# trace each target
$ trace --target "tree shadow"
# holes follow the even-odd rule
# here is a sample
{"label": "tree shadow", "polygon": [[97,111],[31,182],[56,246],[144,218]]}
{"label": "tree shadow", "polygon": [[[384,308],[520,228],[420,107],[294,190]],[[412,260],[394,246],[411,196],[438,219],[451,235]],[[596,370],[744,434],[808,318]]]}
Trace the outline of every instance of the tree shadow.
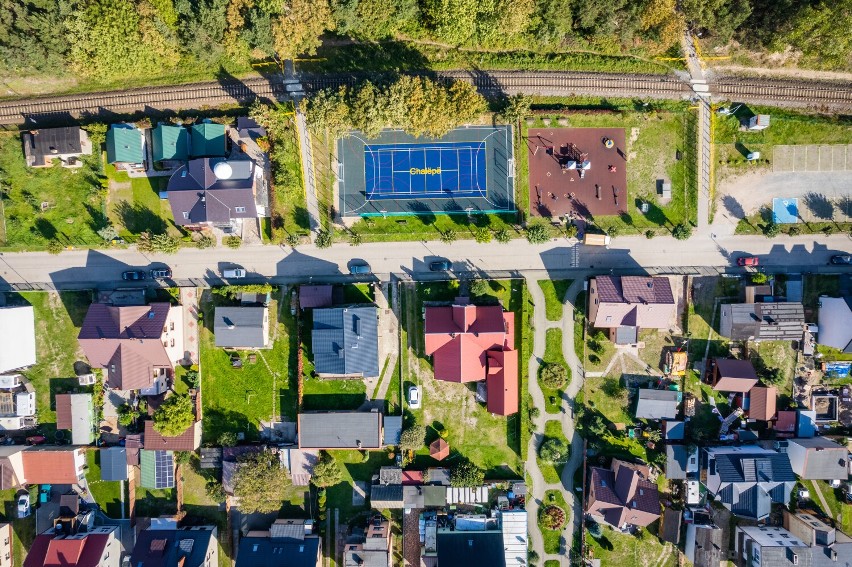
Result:
{"label": "tree shadow", "polygon": [[848,196],[844,196],[839,198],[836,204],[840,212],[845,218],[844,220],[847,222],[852,218],[852,197]]}
{"label": "tree shadow", "polygon": [[149,208],[145,206],[135,203],[131,204],[126,201],[121,201],[115,205],[114,210],[118,216],[121,224],[130,232],[136,234],[147,231],[156,234],[164,233],[167,229],[167,225],[163,218]]}
{"label": "tree shadow", "polygon": [[833,218],[834,210],[834,204],[825,195],[813,192],[810,192],[803,196],[803,201],[805,205],[816,218],[829,221]]}
{"label": "tree shadow", "polygon": [[51,222],[44,218],[37,218],[34,223],[33,232],[37,232],[39,234],[45,239],[49,241],[54,240],[56,237],[58,232],[54,225]]}
{"label": "tree shadow", "polygon": [[205,408],[202,425],[203,437],[205,442],[218,443],[219,436],[224,432],[245,433],[247,440],[252,440],[258,437],[257,427],[243,414],[236,412],[220,408]]}
{"label": "tree shadow", "polygon": [[418,217],[424,225],[430,225],[434,224],[436,217],[430,206],[420,201],[413,201],[408,204],[408,209]]}
{"label": "tree shadow", "polygon": [[317,50],[317,56],[315,60],[307,60],[299,63],[300,70],[306,72],[352,72],[363,73],[367,71],[379,71],[396,72],[404,70],[413,70],[426,71],[430,70],[431,65],[427,57],[420,52],[412,43],[395,41],[384,41],[380,42],[364,42],[341,45],[337,42],[324,45]]}
{"label": "tree shadow", "polygon": [[335,393],[331,394],[303,394],[302,409],[306,411],[333,410],[354,410],[360,407],[363,403],[366,395],[362,393]]}
{"label": "tree shadow", "polygon": [[735,197],[729,195],[725,195],[722,199],[722,203],[724,207],[732,217],[739,219],[743,219],[747,216],[742,206]]}

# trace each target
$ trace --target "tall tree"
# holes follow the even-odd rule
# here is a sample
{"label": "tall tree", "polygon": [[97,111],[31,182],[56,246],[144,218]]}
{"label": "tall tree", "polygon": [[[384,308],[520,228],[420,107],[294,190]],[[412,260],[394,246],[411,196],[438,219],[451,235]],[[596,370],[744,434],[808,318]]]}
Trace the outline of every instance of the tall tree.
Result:
{"label": "tall tree", "polygon": [[455,45],[465,44],[476,32],[477,17],[479,13],[479,2],[475,0],[424,0],[422,5],[426,24],[437,39]]}
{"label": "tall tree", "polygon": [[0,69],[19,73],[42,72],[57,72],[65,67],[69,46],[64,23],[78,7],[78,0],[5,0],[0,3]]}
{"label": "tall tree", "polygon": [[176,394],[172,394],[158,407],[153,416],[154,425],[154,429],[164,436],[175,436],[181,434],[193,424],[195,420],[195,414],[192,402],[188,395]]}
{"label": "tall tree", "polygon": [[721,42],[727,42],[733,34],[749,16],[752,10],[750,0],[680,0],[680,8],[687,21],[698,27],[706,28],[712,36],[716,37]]}
{"label": "tall tree", "polygon": [[269,450],[245,456],[238,464],[234,477],[234,496],[240,499],[240,510],[247,513],[271,513],[280,509],[291,481],[286,469],[282,468],[278,454]]}
{"label": "tall tree", "polygon": [[830,3],[822,2],[814,6],[808,6],[799,12],[792,21],[789,32],[782,36],[786,42],[802,52],[814,66],[825,68],[852,68],[852,0],[835,0]]}
{"label": "tall tree", "polygon": [[320,37],[326,30],[334,30],[334,25],[329,0],[291,0],[273,26],[273,33],[275,50],[280,57],[286,59],[293,59],[302,54],[313,55],[321,44]]}
{"label": "tall tree", "polygon": [[311,483],[320,488],[325,488],[339,484],[342,480],[342,475],[338,462],[327,452],[322,450],[318,463],[315,465],[311,480]]}

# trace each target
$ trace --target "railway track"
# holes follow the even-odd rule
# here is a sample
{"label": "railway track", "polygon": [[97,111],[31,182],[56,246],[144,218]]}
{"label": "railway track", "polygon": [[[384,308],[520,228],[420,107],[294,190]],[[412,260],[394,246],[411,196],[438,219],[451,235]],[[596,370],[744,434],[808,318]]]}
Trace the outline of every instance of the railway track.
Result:
{"label": "railway track", "polygon": [[[38,122],[61,122],[69,118],[115,114],[130,114],[147,110],[176,111],[233,104],[245,105],[257,100],[285,100],[288,95],[282,76],[274,75],[268,77],[231,81],[142,88],[125,91],[76,94],[44,97],[22,100],[0,101],[0,125],[24,124],[28,119]],[[524,93],[551,96],[591,95],[632,98],[686,99],[696,95],[688,83],[674,76],[608,74],[604,73],[509,71],[479,71],[456,70],[428,73],[444,81],[461,80],[474,84],[485,95]],[[852,83],[804,82],[758,79],[739,79],[723,78],[709,84],[713,99],[746,102],[773,103],[810,108],[852,109]],[[350,84],[376,74],[341,73],[322,75],[303,75],[302,86],[308,92]]]}

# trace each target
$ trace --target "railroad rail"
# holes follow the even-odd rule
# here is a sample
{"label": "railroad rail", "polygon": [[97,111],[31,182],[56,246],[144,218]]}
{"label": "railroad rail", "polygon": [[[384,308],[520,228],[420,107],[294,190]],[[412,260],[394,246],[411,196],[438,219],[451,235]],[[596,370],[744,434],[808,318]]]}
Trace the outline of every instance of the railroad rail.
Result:
{"label": "railroad rail", "polygon": [[[74,94],[18,100],[0,101],[0,125],[59,122],[82,117],[115,114],[130,114],[151,110],[164,112],[230,105],[246,105],[256,100],[286,100],[289,95],[281,74],[247,79],[134,89],[123,91]],[[675,76],[609,74],[605,73],[546,71],[494,71],[452,70],[423,73],[445,81],[460,80],[470,82],[485,95],[524,93],[551,96],[592,95],[631,98],[687,99],[696,95],[689,83]],[[810,82],[748,78],[722,78],[708,84],[713,99],[764,103],[820,109],[831,108],[841,110],[852,109],[852,83],[830,82]],[[301,81],[305,91],[310,92],[354,83],[362,78],[377,77],[375,73],[338,73],[321,75],[302,75]]]}

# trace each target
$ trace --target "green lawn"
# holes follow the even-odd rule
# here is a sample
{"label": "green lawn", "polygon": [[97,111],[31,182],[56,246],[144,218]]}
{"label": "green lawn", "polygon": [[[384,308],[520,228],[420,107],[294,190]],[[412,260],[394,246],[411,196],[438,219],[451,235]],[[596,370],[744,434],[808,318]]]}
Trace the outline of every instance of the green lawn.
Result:
{"label": "green lawn", "polygon": [[[404,216],[372,217],[360,219],[352,226],[351,231],[360,234],[363,242],[440,240],[442,233],[453,232],[457,239],[474,239],[474,228],[479,227],[486,227],[493,232],[502,229],[509,230],[514,237],[522,236],[513,229],[517,218],[515,214],[479,214],[469,217],[465,214],[446,214],[441,213],[416,216]],[[344,240],[349,231],[339,231],[338,240]],[[493,246],[500,246],[495,240]]]}
{"label": "green lawn", "polygon": [[[386,366],[383,373],[392,372],[391,376],[387,378],[383,377],[381,381],[385,379],[390,380],[385,399],[385,415],[399,415],[402,413],[403,403],[402,399],[400,365],[399,358],[393,368],[389,368],[386,360]],[[380,386],[377,383],[377,388]]]}
{"label": "green lawn", "polygon": [[842,488],[834,489],[825,480],[799,480],[809,491],[811,495],[811,500],[818,508],[823,509],[822,502],[816,493],[814,485],[818,484],[821,492],[828,505],[829,509],[822,512],[836,522],[838,527],[843,531],[848,534],[852,531],[852,504],[846,501]]}
{"label": "green lawn", "polygon": [[[564,462],[555,463],[538,458],[538,464],[546,482],[551,483],[555,483],[560,482],[562,469],[564,468]],[[548,420],[545,425],[545,430],[543,442],[549,439],[561,439],[566,445],[570,447],[570,442],[564,435],[561,422],[557,420]]]}
{"label": "green lawn", "polygon": [[[796,359],[796,351],[794,351],[789,341],[762,341],[758,343],[749,343],[749,346],[752,351],[756,351],[757,356],[752,358],[756,358],[764,364],[767,369],[779,369],[784,377],[784,381],[776,384],[781,394],[790,394],[792,389]],[[756,361],[756,365],[759,369],[760,363]]]}
{"label": "green lawn", "polygon": [[103,241],[95,232],[105,224],[105,192],[102,187],[103,176],[98,159],[95,155],[83,157],[83,168],[72,170],[57,166],[39,169],[28,168],[25,163],[20,136],[0,134],[0,170],[5,187],[0,212],[3,221],[0,225],[0,246],[17,251],[45,249],[50,241],[57,240],[66,246],[91,247],[103,245]]}
{"label": "green lawn", "polygon": [[538,283],[544,293],[546,305],[546,316],[549,321],[558,321],[562,319],[563,311],[563,301],[567,290],[573,280],[540,280]]}
{"label": "green lawn", "polygon": [[0,521],[12,523],[13,539],[13,545],[14,565],[22,566],[27,553],[31,546],[36,534],[35,512],[26,518],[22,519],[17,519],[17,514],[16,497],[19,490],[12,489],[0,491]]}
{"label": "green lawn", "polygon": [[586,405],[597,410],[608,420],[613,423],[627,424],[632,422],[628,400],[628,392],[619,377],[588,377],[584,384]]}
{"label": "green lawn", "polygon": [[[562,352],[562,333],[561,329],[555,328],[547,329],[546,336],[546,346],[544,355],[542,360],[544,364],[559,364],[566,368],[567,374],[566,385],[571,383],[571,369],[568,368]],[[539,379],[539,384],[545,399],[545,412],[553,414],[557,414],[561,412],[562,397],[562,390],[551,389],[547,387]]]}
{"label": "green lawn", "polygon": [[594,557],[604,559],[607,565],[616,565],[620,567],[645,567],[649,565],[655,565],[661,567],[674,567],[677,563],[678,553],[674,553],[670,545],[665,544],[656,537],[658,521],[645,529],[639,529],[636,534],[622,534],[607,526],[602,525],[603,533],[602,537],[597,540],[591,537],[587,530],[585,539],[591,550]]}
{"label": "green lawn", "polygon": [[[305,189],[303,183],[303,175],[300,158],[300,151],[294,123],[290,121],[280,139],[276,140],[270,151],[270,157],[274,186],[271,192],[271,208],[270,239],[277,244],[283,242],[288,235],[304,236],[309,233],[309,216],[307,210]],[[320,156],[314,155],[315,161]]]}
{"label": "green lawn", "polygon": [[176,489],[172,488],[168,489],[150,489],[137,485],[135,490],[136,492],[135,513],[137,517],[153,517],[153,518],[175,514],[177,510]]}
{"label": "green lawn", "polygon": [[[552,530],[544,528],[539,520],[538,526],[542,535],[545,553],[555,554],[560,552],[562,535],[566,528],[571,529],[571,525],[563,526],[563,529],[556,530]],[[568,522],[568,507],[561,492],[557,490],[547,490],[539,511],[543,510],[546,506],[553,505],[562,508],[566,513],[566,525]]]}
{"label": "green lawn", "polygon": [[[544,109],[548,113],[538,115],[532,124],[523,123],[523,135],[530,128],[544,128],[543,118],[550,118],[554,124],[559,118],[567,118],[571,127],[616,127],[625,129],[628,154],[626,212],[619,216],[594,217],[594,224],[606,231],[613,227],[620,233],[643,233],[649,229],[659,234],[667,234],[672,227],[683,222],[694,222],[697,214],[695,184],[691,182],[694,175],[694,145],[695,115],[684,103],[652,102],[645,110],[637,111],[635,101],[613,99],[537,97],[534,107]],[[672,200],[666,204],[658,203],[656,184],[657,179],[669,179],[672,187]],[[640,200],[649,203],[649,211],[645,214],[638,210]],[[583,113],[588,108],[598,109],[598,113]],[[526,152],[516,157],[521,161],[527,160]],[[676,160],[676,151],[682,152],[682,160]]]}
{"label": "green lawn", "polygon": [[149,232],[153,234],[167,233],[179,238],[184,232],[175,225],[169,201],[159,198],[159,192],[166,189],[169,177],[137,178],[130,178],[125,171],[117,171],[114,166],[108,164],[103,167],[110,181],[109,208],[108,215],[110,220],[117,228],[121,237],[132,243],[141,232]]}
{"label": "green lawn", "polygon": [[240,370],[232,367],[229,355],[225,350],[215,346],[215,337],[211,329],[214,304],[228,304],[223,297],[205,292],[202,298],[202,308],[204,315],[204,324],[200,329],[200,347],[203,401],[203,428],[205,441],[215,443],[223,431],[245,432],[247,440],[257,440],[259,421],[281,416],[285,419],[294,420],[296,413],[296,372],[295,323],[285,303],[274,299],[270,304],[270,331],[275,337],[272,349],[257,351],[257,359],[255,364],[248,363],[247,353],[242,353],[243,366]]}
{"label": "green lawn", "polygon": [[[372,479],[372,475],[377,472],[381,466],[388,466],[394,464],[386,451],[370,451],[368,460],[364,462],[361,451],[354,450],[350,451],[330,451],[342,470],[342,482],[327,489],[327,509],[332,511],[335,507],[340,510],[340,517],[341,523],[347,522],[355,513],[369,510],[368,506],[352,506],[352,488],[354,480],[370,483]],[[369,489],[368,487],[366,503],[369,504]]]}
{"label": "green lawn", "polygon": [[586,319],[586,291],[581,291],[577,296],[574,307],[574,346],[576,354],[582,365],[584,361],[584,342]]}
{"label": "green lawn", "polygon": [[100,456],[100,451],[91,450],[87,452],[86,456],[88,468],[86,471],[86,477],[91,494],[95,501],[107,515],[112,518],[119,519],[125,517],[129,511],[125,502],[124,517],[122,513],[121,490],[121,483],[118,481],[105,481],[101,480]]}
{"label": "green lawn", "polygon": [[94,388],[79,386],[75,376],[73,362],[84,359],[77,341],[77,336],[91,301],[91,291],[72,291],[68,292],[37,292],[7,293],[7,304],[12,305],[29,303],[34,307],[37,363],[22,373],[32,382],[37,398],[37,413],[40,431],[50,436],[54,432],[56,419],[54,399],[57,393],[91,393]]}
{"label": "green lawn", "polygon": [[302,406],[305,411],[324,410],[354,410],[364,403],[366,396],[365,384],[363,380],[352,379],[340,380],[313,378],[304,380]]}
{"label": "green lawn", "polygon": [[528,451],[529,441],[532,431],[530,411],[533,405],[528,385],[529,378],[529,366],[528,362],[533,352],[534,331],[533,326],[534,307],[530,293],[525,281],[520,284],[523,285],[522,301],[519,310],[519,316],[516,314],[516,337],[520,336],[520,352],[518,357],[520,370],[520,388],[521,394],[520,399],[521,409],[520,413],[521,419],[520,431],[521,441],[521,458],[525,461],[528,457]]}
{"label": "green lawn", "polygon": [[347,284],[343,286],[344,303],[373,303],[375,300],[375,291],[372,284],[364,283],[360,283],[356,284]]}

